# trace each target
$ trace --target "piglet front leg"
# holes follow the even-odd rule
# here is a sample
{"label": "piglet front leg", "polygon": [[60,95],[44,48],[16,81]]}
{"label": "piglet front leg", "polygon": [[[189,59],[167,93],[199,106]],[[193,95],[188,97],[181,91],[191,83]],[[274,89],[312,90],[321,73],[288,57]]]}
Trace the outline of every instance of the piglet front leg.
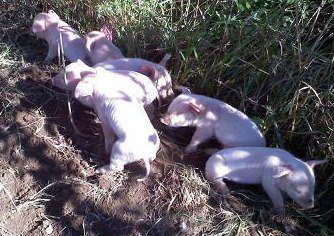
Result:
{"label": "piglet front leg", "polygon": [[203,126],[201,127],[197,127],[195,132],[193,136],[192,137],[191,141],[185,149],[185,152],[188,153],[192,153],[196,151],[199,144],[200,144],[213,137],[214,133],[213,134],[213,129],[207,126]]}
{"label": "piglet front leg", "polygon": [[58,53],[57,50],[57,46],[53,45],[55,44],[49,43],[48,46],[48,53],[44,61],[48,62],[52,60],[56,57]]}
{"label": "piglet front leg", "polygon": [[282,194],[280,190],[276,185],[275,179],[270,176],[267,176],[265,174],[262,180],[262,185],[268,196],[271,200],[273,204],[275,213],[282,215],[284,214],[284,207],[283,198]]}
{"label": "piglet front leg", "polygon": [[229,190],[226,184],[222,178],[218,178],[220,179],[215,179],[213,182],[218,189],[223,195],[227,195],[229,191]]}

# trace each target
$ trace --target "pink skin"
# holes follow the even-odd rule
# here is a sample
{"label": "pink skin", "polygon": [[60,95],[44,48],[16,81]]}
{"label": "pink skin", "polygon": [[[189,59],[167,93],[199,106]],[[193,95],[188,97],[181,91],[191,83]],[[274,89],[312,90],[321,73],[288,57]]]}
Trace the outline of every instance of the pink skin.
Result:
{"label": "pink skin", "polygon": [[85,36],[86,43],[85,46],[86,51],[91,60],[93,64],[94,65],[98,63],[102,62],[106,60],[112,60],[117,59],[124,58],[124,56],[118,47],[115,46],[112,42],[103,32],[99,31],[92,31]]}
{"label": "pink skin", "polygon": [[[146,168],[146,174],[144,178],[137,180],[140,181],[144,180],[148,177],[150,170],[150,161],[154,160],[160,144],[160,140],[156,131],[152,125],[145,111],[136,98],[129,94],[125,94],[123,84],[124,79],[119,79],[120,83],[113,83],[112,86],[107,86],[104,79],[97,77],[93,79],[88,76],[83,78],[78,84],[75,90],[75,98],[84,103],[89,102],[93,104],[93,106],[101,121],[105,139],[105,145],[107,152],[111,152],[109,165],[99,168],[95,173],[106,173],[112,171],[120,171],[124,169],[124,165],[141,160],[144,160]],[[118,139],[115,141],[115,136]]]}
{"label": "pink skin", "polygon": [[[88,66],[80,60],[72,63],[65,67],[67,83],[65,84],[64,73],[62,72],[52,79],[52,84],[57,87],[63,89],[73,92],[80,81],[88,74],[93,79],[97,78],[105,80],[104,83],[107,88],[111,88],[115,86],[122,87],[125,94],[134,96],[147,109],[151,111],[154,108],[152,104],[153,101],[158,98],[158,94],[157,90],[149,78],[146,76],[137,72],[131,71],[120,70],[108,71],[102,68],[94,68]],[[93,106],[86,102],[84,105],[91,107]]]}
{"label": "pink skin", "polygon": [[143,59],[137,58],[126,58],[113,60],[109,59],[95,65],[94,67],[102,67],[110,71],[115,70],[130,70],[138,72],[148,76],[156,86],[159,94],[163,99],[168,99],[172,97],[174,93],[173,94],[171,78],[168,72],[164,66],[168,60],[168,56],[162,60],[160,64],[154,63]]}
{"label": "pink skin", "polygon": [[206,163],[205,172],[206,178],[214,183],[220,191],[226,194],[228,189],[223,179],[227,179],[238,183],[249,184],[261,184],[271,200],[274,206],[274,210],[280,214],[284,214],[284,207],[282,191],[287,193],[294,201],[304,209],[308,209],[314,207],[314,193],[315,179],[313,170],[314,166],[325,163],[327,161],[319,160],[308,161],[304,162],[296,158],[291,154],[283,149],[262,147],[238,147],[220,150],[211,156]]}
{"label": "pink skin", "polygon": [[264,147],[265,145],[265,138],[254,122],[242,112],[223,102],[206,96],[185,93],[178,96],[173,100],[161,121],[167,125],[176,127],[185,126],[195,126],[196,130],[189,144],[185,150],[187,153],[196,152],[198,145],[214,137],[225,147],[253,146]]}
{"label": "pink skin", "polygon": [[77,60],[77,61],[70,64],[65,67],[66,75],[66,79],[67,81],[65,83],[64,71],[61,72],[56,76],[52,78],[52,85],[61,89],[67,90],[73,92],[78,82],[82,79],[82,75],[84,75],[88,73],[89,72],[94,73],[96,72],[95,68],[90,67],[80,60]]}
{"label": "pink skin", "polygon": [[58,54],[58,45],[60,42],[60,34],[62,37],[63,45],[65,57],[72,62],[76,61],[78,59],[84,60],[87,56],[84,48],[84,39],[80,36],[78,32],[71,27],[65,22],[61,20],[57,14],[53,11],[49,9],[48,13],[40,13],[36,15],[33,22],[32,31],[36,36],[45,40],[48,42],[48,54],[44,61],[49,61],[55,58]]}

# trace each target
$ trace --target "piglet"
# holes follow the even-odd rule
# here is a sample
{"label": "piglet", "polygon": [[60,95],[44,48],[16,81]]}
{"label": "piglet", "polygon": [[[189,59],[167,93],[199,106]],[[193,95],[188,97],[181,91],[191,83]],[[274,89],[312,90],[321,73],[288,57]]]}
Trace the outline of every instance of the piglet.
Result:
{"label": "piglet", "polygon": [[[159,64],[148,61],[143,59],[137,58],[125,58],[113,60],[109,59],[95,65],[94,67],[102,67],[108,70],[130,70],[138,72],[148,76],[156,86],[158,90],[159,95],[164,99],[168,99],[172,97],[174,93],[173,94],[172,86],[171,77],[165,67]],[[162,61],[163,65],[168,60],[168,56],[167,59]]]}
{"label": "piglet", "polygon": [[32,32],[37,35],[37,37],[44,39],[48,42],[48,54],[44,61],[49,61],[53,59],[57,56],[58,52],[58,45],[60,42],[60,34],[63,42],[63,47],[65,56],[69,61],[73,62],[79,59],[84,60],[87,55],[85,51],[85,46],[84,39],[80,36],[78,32],[71,27],[65,22],[61,20],[57,14],[52,10],[50,10],[46,13],[41,13],[37,14],[33,21]]}
{"label": "piglet", "polygon": [[185,126],[195,126],[196,130],[189,144],[185,149],[186,153],[196,152],[198,145],[215,136],[221,144],[226,148],[228,147],[251,146],[265,146],[265,138],[254,122],[242,112],[227,104],[221,101],[205,96],[186,93],[178,96],[171,102],[166,113],[160,120],[167,125],[176,127]]}
{"label": "piglet", "polygon": [[[73,92],[78,84],[85,76],[89,74],[91,79],[93,80],[97,79],[102,80],[106,88],[112,88],[116,86],[118,88],[122,88],[124,94],[134,97],[144,106],[152,111],[153,107],[149,107],[155,99],[158,99],[158,93],[156,88],[150,79],[146,76],[140,73],[132,71],[122,70],[108,71],[103,68],[96,68],[90,67],[80,60],[78,60],[70,64],[65,67],[66,77],[66,81],[65,83],[64,72],[60,73],[52,79],[52,84],[57,87],[63,89]],[[92,108],[92,104],[86,102],[84,105]]]}
{"label": "piglet", "polygon": [[[124,169],[124,165],[141,160],[144,160],[146,168],[146,174],[144,178],[137,180],[140,181],[145,180],[148,176],[150,172],[150,161],[154,160],[160,144],[160,140],[156,131],[152,125],[144,109],[137,99],[129,94],[125,93],[124,88],[115,84],[112,86],[107,86],[105,82],[111,80],[106,80],[98,78],[90,78],[89,74],[77,84],[75,91],[75,98],[84,103],[88,103],[92,104],[101,121],[106,143],[106,149],[111,149],[110,164],[99,168],[95,173],[106,173],[112,171],[120,171]],[[117,138],[116,142],[113,141],[116,136]],[[118,81],[125,81],[121,79]]]}
{"label": "piglet", "polygon": [[[64,71],[62,71],[56,76],[52,78],[52,85],[56,87],[61,89],[66,90],[73,92],[75,88],[78,83],[82,78],[82,77],[88,73],[96,73],[96,69],[87,65],[82,61],[80,60],[76,60],[78,61],[73,62],[66,66]],[[65,79],[65,72],[66,74],[66,82]]]}
{"label": "piglet", "polygon": [[214,183],[223,193],[227,193],[228,189],[223,179],[227,179],[238,183],[249,184],[261,184],[271,200],[274,206],[274,210],[278,213],[284,213],[284,206],[283,202],[282,191],[287,193],[297,204],[306,209],[314,207],[314,194],[315,178],[313,170],[314,166],[327,162],[322,160],[303,161],[294,157],[291,153],[279,148],[257,147],[235,147],[221,150],[212,155],[208,160],[205,167],[205,174],[206,178]]}
{"label": "piglet", "polygon": [[92,31],[85,36],[86,43],[85,46],[86,51],[93,65],[102,62],[106,60],[110,60],[124,58],[124,56],[118,47],[113,44],[102,31]]}

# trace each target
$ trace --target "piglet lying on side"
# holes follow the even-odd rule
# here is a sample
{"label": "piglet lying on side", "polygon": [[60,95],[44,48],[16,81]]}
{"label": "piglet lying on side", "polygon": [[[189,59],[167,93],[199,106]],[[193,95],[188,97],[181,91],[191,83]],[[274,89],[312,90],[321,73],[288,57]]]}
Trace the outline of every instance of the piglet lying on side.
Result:
{"label": "piglet lying on side", "polygon": [[189,144],[185,150],[188,154],[197,150],[198,145],[215,136],[224,147],[253,146],[265,146],[265,138],[253,121],[242,112],[227,104],[218,100],[206,96],[191,94],[181,94],[174,99],[170,105],[167,112],[161,120],[164,124],[176,127],[183,126],[195,126],[196,130]]}
{"label": "piglet lying on side", "polygon": [[[146,179],[150,171],[150,161],[154,160],[160,144],[160,140],[156,131],[152,125],[145,111],[136,98],[124,92],[124,88],[115,85],[111,86],[106,86],[106,82],[111,80],[100,79],[99,77],[91,78],[88,74],[84,79],[79,82],[75,90],[75,98],[85,104],[92,104],[101,121],[106,143],[106,149],[111,149],[110,164],[97,169],[97,173],[105,173],[111,171],[120,171],[124,169],[124,165],[141,160],[144,160],[146,168],[146,176],[138,181]],[[112,141],[116,134],[117,139],[115,143]],[[119,81],[123,81],[121,78]]]}
{"label": "piglet lying on side", "polygon": [[316,160],[304,162],[296,158],[288,152],[282,149],[277,148],[255,147],[239,147],[224,149],[212,155],[206,163],[205,172],[206,178],[214,183],[223,193],[227,193],[228,189],[223,179],[227,179],[238,183],[251,184],[261,184],[271,200],[277,213],[284,213],[284,207],[281,191],[285,192],[299,205],[303,208],[312,208],[314,205],[314,191],[315,179],[313,169],[316,165],[325,163],[326,161],[321,160]]}
{"label": "piglet lying on side", "polygon": [[86,51],[91,60],[93,64],[94,65],[98,63],[102,62],[106,60],[110,60],[124,58],[124,56],[118,47],[115,46],[107,37],[103,32],[99,31],[92,31],[85,36],[86,43],[85,46]]}
{"label": "piglet lying on side", "polygon": [[[109,59],[95,65],[94,67],[102,67],[108,70],[130,70],[138,72],[148,76],[156,86],[158,91],[159,95],[164,99],[170,98],[174,94],[172,88],[172,84],[170,75],[164,66],[143,59],[137,58],[125,58],[121,59],[111,60]],[[160,63],[165,64],[169,57],[170,56],[166,56]]]}
{"label": "piglet lying on side", "polygon": [[[129,96],[136,98],[142,105],[146,107],[150,105],[154,100],[158,98],[158,93],[156,88],[148,77],[144,75],[137,72],[131,71],[122,70],[108,71],[103,68],[93,68],[88,66],[80,60],[72,63],[65,67],[67,83],[65,83],[64,72],[60,73],[52,79],[52,84],[57,87],[63,89],[73,92],[80,81],[88,74],[90,75],[89,79],[96,80],[94,79],[104,80],[104,85],[107,89],[111,89],[111,91],[115,87],[122,89],[123,93]],[[93,106],[87,102],[83,105],[85,105],[92,108]]]}
{"label": "piglet lying on side", "polygon": [[60,43],[60,33],[62,38],[65,57],[72,62],[78,59],[84,60],[87,56],[84,48],[84,39],[80,36],[78,32],[71,27],[65,22],[61,20],[57,14],[53,10],[49,10],[48,13],[41,13],[37,14],[35,18],[33,23],[32,30],[38,37],[43,39],[48,42],[48,54],[44,61],[49,61],[56,57],[58,53],[58,43]]}

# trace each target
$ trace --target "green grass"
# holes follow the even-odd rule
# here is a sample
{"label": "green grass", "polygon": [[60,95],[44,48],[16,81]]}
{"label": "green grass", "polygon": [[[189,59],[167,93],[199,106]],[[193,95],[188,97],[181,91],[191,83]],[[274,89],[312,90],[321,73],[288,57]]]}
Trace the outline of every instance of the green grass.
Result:
{"label": "green grass", "polygon": [[[317,203],[315,210],[306,213],[295,210],[291,205],[288,211],[309,234],[318,235],[333,235],[333,227],[330,223],[334,216],[333,205],[331,199],[333,195],[334,117],[334,75],[333,71],[334,49],[332,34],[334,27],[333,1],[296,1],[292,0],[222,1],[159,1],[149,0],[139,4],[132,0],[100,1],[96,0],[82,1],[68,1],[40,0],[30,6],[21,0],[22,13],[29,21],[20,18],[13,27],[28,32],[33,16],[38,12],[52,8],[82,33],[99,28],[104,24],[112,26],[117,33],[116,44],[130,57],[140,57],[157,60],[165,53],[173,53],[168,68],[172,75],[174,85],[185,85],[190,87],[193,91],[220,99],[236,107],[251,116],[264,131],[269,146],[285,148],[303,159],[329,159],[329,164],[315,172],[318,180]],[[176,215],[186,214],[194,228],[207,223],[194,233],[228,235],[246,235],[251,232],[253,213],[274,228],[278,226],[271,220],[263,219],[260,210],[239,215],[223,203],[202,218],[192,209],[185,213],[186,205],[181,196],[192,196],[196,200],[202,201],[201,194],[194,196],[181,192],[194,190],[197,194],[200,188],[208,189],[200,184],[177,193],[172,193],[170,200],[166,199],[166,210]],[[1,43],[0,67],[12,67],[11,50],[23,50],[15,41],[15,32],[4,28],[3,40],[14,40],[11,46]],[[257,228],[258,234],[264,235],[272,230],[262,226]],[[0,21],[1,26],[9,23]],[[159,214],[160,219],[167,216]],[[192,178],[197,180],[198,176]]]}

